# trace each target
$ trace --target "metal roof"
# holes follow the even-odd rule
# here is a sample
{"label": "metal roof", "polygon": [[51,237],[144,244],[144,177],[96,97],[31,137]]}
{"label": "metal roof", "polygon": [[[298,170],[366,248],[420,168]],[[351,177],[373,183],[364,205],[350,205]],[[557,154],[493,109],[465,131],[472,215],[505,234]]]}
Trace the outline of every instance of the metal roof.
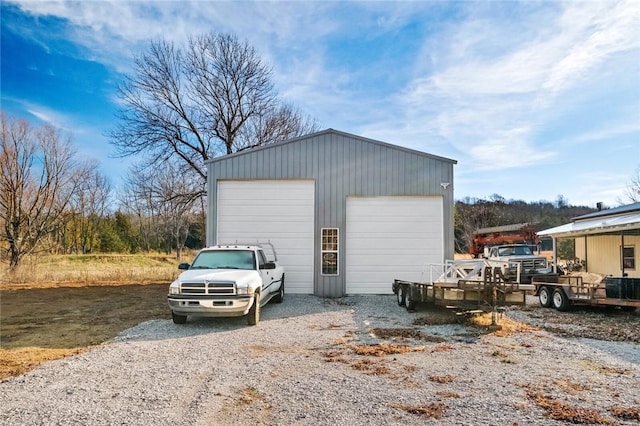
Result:
{"label": "metal roof", "polygon": [[630,204],[610,209],[602,210],[582,215],[574,218],[574,221],[599,217],[610,216],[620,214],[635,212],[640,212],[640,202]]}
{"label": "metal roof", "polygon": [[398,150],[428,158],[453,164],[457,164],[457,160],[439,156],[416,150],[368,138],[329,128],[317,132],[265,145],[258,146],[253,148],[240,151],[206,160],[204,164],[213,163],[226,160],[238,156],[242,156],[262,150],[270,150],[280,146],[297,142],[303,140],[307,140],[315,138],[319,136],[334,134],[389,148],[394,150]]}
{"label": "metal roof", "polygon": [[577,218],[571,223],[548,229],[537,232],[538,236],[548,236],[556,238],[575,237],[599,234],[608,234],[619,233],[634,230],[640,230],[640,211],[638,207],[640,204],[636,203],[631,205],[606,211],[609,214],[603,214],[605,211],[600,211],[596,217],[589,215],[584,215]]}
{"label": "metal roof", "polygon": [[476,231],[477,234],[500,233],[498,232],[513,232],[520,231],[524,227],[529,226],[533,226],[533,223],[519,223],[517,224],[505,225],[501,226],[481,228]]}

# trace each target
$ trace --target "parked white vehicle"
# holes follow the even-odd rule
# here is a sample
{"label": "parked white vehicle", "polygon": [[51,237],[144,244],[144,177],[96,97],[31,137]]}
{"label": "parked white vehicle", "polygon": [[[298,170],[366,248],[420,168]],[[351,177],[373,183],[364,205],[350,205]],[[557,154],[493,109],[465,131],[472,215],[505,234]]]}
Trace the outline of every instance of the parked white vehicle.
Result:
{"label": "parked white vehicle", "polygon": [[184,324],[189,316],[224,317],[247,316],[248,325],[255,325],[259,322],[260,308],[272,300],[279,304],[284,300],[285,282],[284,268],[277,263],[277,257],[273,246],[269,245],[273,254],[273,260],[268,260],[261,245],[218,245],[202,249],[196,256],[191,264],[181,263],[178,268],[185,271],[169,286],[168,303],[172,313],[172,319],[175,324]]}
{"label": "parked white vehicle", "polygon": [[552,274],[552,268],[545,256],[535,254],[531,246],[523,244],[511,244],[507,245],[500,245],[484,248],[489,252],[484,256],[496,266],[500,266],[504,275],[510,279],[518,279],[518,283],[530,284],[534,275],[541,275]]}

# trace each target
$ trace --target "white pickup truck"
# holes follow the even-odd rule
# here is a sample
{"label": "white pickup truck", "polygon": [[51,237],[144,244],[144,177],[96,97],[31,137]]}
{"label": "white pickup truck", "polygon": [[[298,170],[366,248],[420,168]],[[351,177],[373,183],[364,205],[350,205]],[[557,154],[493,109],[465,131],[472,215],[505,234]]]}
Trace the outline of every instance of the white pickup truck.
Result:
{"label": "white pickup truck", "polygon": [[259,322],[260,308],[271,300],[280,303],[284,300],[285,282],[284,268],[277,263],[277,257],[271,245],[274,260],[268,260],[262,247],[258,245],[218,245],[202,249],[196,256],[191,264],[181,263],[178,268],[185,271],[169,286],[168,303],[172,313],[172,319],[175,324],[184,324],[189,316],[226,317],[247,315],[248,325],[255,325]]}
{"label": "white pickup truck", "polygon": [[496,266],[500,266],[504,275],[509,279],[513,279],[517,278],[519,268],[519,283],[530,284],[533,276],[551,274],[552,270],[547,258],[541,255],[536,255],[530,245],[520,244],[510,244],[508,245],[498,245],[485,248],[487,252],[484,257],[490,261]]}

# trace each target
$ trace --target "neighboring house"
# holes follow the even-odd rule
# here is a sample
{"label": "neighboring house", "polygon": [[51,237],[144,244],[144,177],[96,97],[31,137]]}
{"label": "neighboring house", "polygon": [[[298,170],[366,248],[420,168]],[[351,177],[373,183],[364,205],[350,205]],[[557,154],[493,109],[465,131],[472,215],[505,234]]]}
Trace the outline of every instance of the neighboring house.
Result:
{"label": "neighboring house", "polygon": [[619,277],[626,275],[633,278],[640,278],[640,267],[637,256],[640,249],[640,202],[628,205],[599,211],[574,218],[572,223],[537,232],[539,236],[553,237],[555,259],[556,239],[575,238],[575,256],[586,262],[586,272],[590,272]]}
{"label": "neighboring house", "polygon": [[427,264],[441,264],[454,256],[453,167],[456,161],[334,130],[328,129],[313,134],[216,158],[207,162],[207,244],[269,241],[275,246],[280,262],[286,270],[286,292],[291,293],[314,294],[326,297],[340,297],[346,294],[391,294],[393,278],[420,280]]}

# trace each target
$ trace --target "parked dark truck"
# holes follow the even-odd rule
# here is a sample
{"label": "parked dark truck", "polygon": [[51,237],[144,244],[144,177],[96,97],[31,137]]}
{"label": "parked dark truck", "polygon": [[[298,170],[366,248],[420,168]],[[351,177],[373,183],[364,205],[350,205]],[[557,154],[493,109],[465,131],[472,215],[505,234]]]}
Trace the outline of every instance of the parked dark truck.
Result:
{"label": "parked dark truck", "polygon": [[172,319],[175,324],[184,324],[189,316],[222,317],[247,316],[248,325],[258,325],[260,314],[260,308],[272,300],[279,304],[284,300],[285,282],[284,268],[277,263],[277,257],[272,246],[273,259],[268,260],[262,247],[258,245],[218,245],[202,249],[196,256],[191,264],[181,263],[178,268],[185,271],[169,286],[168,303],[172,313]]}

